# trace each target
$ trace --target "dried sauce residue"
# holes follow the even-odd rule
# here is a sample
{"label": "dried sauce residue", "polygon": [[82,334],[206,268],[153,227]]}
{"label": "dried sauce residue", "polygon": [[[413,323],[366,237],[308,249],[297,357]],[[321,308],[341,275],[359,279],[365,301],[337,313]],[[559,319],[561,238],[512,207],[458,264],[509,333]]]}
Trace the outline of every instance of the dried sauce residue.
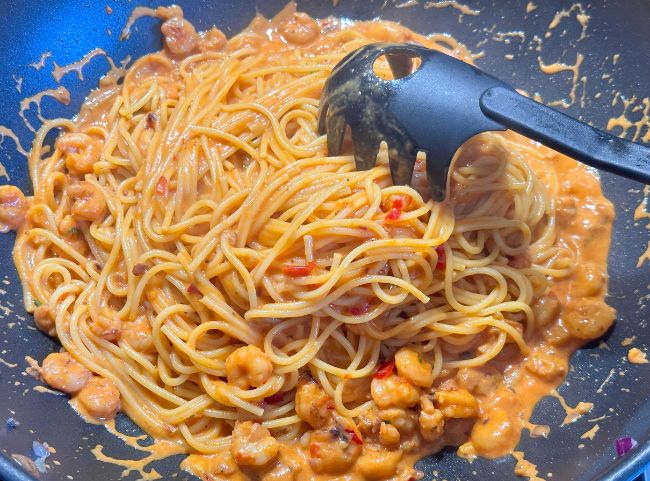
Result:
{"label": "dried sauce residue", "polygon": [[573,65],[560,62],[545,64],[539,56],[538,61],[540,70],[547,75],[552,75],[567,71],[572,72],[571,81],[571,88],[568,95],[568,99],[563,99],[550,102],[547,105],[554,106],[560,106],[566,109],[575,104],[577,99],[577,91],[579,83],[582,83],[582,96],[580,102],[580,106],[584,109],[584,104],[587,76],[580,76],[580,69],[584,59],[583,55],[579,53],[576,56],[576,60]]}
{"label": "dried sauce residue", "polygon": [[[612,102],[612,107],[616,106],[619,100],[622,102],[623,110],[619,116],[610,118],[607,124],[607,129],[612,131],[620,137],[625,137],[633,141],[650,142],[650,97],[646,97],[640,100],[635,96],[628,99],[616,94]],[[637,117],[631,121],[630,117]]]}
{"label": "dried sauce residue", "polygon": [[480,10],[473,9],[466,5],[454,0],[442,0],[438,1],[430,1],[424,4],[424,9],[435,8],[443,8],[450,7],[455,9],[459,11],[460,15],[459,20],[465,15],[476,16],[480,14]]}
{"label": "dried sauce residue", "polygon": [[15,84],[16,91],[19,93],[22,93],[22,84],[24,79],[20,76],[16,76],[15,74],[12,74],[12,79],[14,80]]}
{"label": "dried sauce residue", "polygon": [[537,438],[541,437],[543,438],[547,438],[551,430],[550,426],[546,425],[540,425],[532,423],[525,420],[522,422],[522,426],[529,431],[530,438]]}
{"label": "dried sauce residue", "polygon": [[596,424],[590,429],[581,435],[580,439],[586,439],[593,440],[596,434],[599,430],[600,429],[598,424]]}
{"label": "dried sauce residue", "polygon": [[554,17],[549,24],[545,37],[548,38],[552,35],[552,31],[557,27],[564,18],[569,18],[575,13],[576,21],[582,26],[581,34],[577,41],[584,39],[587,35],[588,24],[591,16],[587,14],[581,3],[576,3],[567,9],[563,9],[556,13]]}
{"label": "dried sauce residue", "polygon": [[650,363],[647,358],[645,352],[637,348],[631,348],[627,355],[628,361],[633,364],[646,364]]}
{"label": "dried sauce residue", "polygon": [[47,51],[42,54],[40,59],[38,62],[34,62],[28,65],[38,71],[44,67],[47,59],[51,57],[52,56],[51,52]]}
{"label": "dried sauce residue", "polygon": [[560,404],[565,411],[566,415],[561,425],[562,426],[573,423],[585,414],[589,412],[593,409],[593,403],[585,402],[580,402],[574,407],[570,407],[562,395],[555,389],[551,391],[550,396],[555,397],[560,403]]}
{"label": "dried sauce residue", "polygon": [[104,423],[109,432],[119,438],[126,444],[132,448],[148,454],[143,459],[118,459],[104,453],[104,447],[100,445],[95,446],[91,451],[99,461],[105,462],[123,467],[122,477],[128,476],[131,472],[135,472],[139,475],[138,479],[142,481],[151,481],[163,478],[154,468],[146,469],[151,463],[168,457],[174,455],[187,453],[182,445],[169,441],[163,440],[155,441],[151,444],[147,446],[143,446],[139,443],[147,439],[147,435],[130,436],[120,432],[116,429],[114,419]]}
{"label": "dried sauce residue", "polygon": [[517,462],[515,468],[515,473],[517,476],[526,477],[531,481],[546,481],[542,478],[538,477],[538,471],[537,466],[524,458],[524,453],[520,451],[514,451],[512,454]]}
{"label": "dried sauce residue", "polygon": [[[5,137],[8,137],[14,141],[15,145],[15,149],[21,154],[27,158],[30,154],[23,148],[17,135],[9,128],[0,124],[0,145],[2,145],[4,141]],[[4,174],[0,174],[0,176],[3,175],[7,176],[6,171]],[[4,170],[4,166],[2,169]]]}
{"label": "dried sauce residue", "polygon": [[[637,336],[630,336],[632,337],[628,337],[624,338],[622,342],[621,341],[621,346],[625,347],[630,345],[635,341],[636,337]],[[648,187],[647,185],[646,188]]]}

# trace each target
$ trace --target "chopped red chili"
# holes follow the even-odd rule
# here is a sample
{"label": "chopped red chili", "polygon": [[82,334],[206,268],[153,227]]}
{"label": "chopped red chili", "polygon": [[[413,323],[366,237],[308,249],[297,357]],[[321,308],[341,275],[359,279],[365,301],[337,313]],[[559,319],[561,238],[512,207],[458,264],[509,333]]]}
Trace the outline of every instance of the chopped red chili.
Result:
{"label": "chopped red chili", "polygon": [[276,404],[280,402],[284,399],[284,394],[283,392],[279,392],[272,395],[265,398],[264,397],[264,402],[267,404]]}
{"label": "chopped red chili", "polygon": [[165,176],[161,176],[156,186],[156,194],[162,197],[166,197],[168,193],[168,189],[167,182],[168,182]]}
{"label": "chopped red chili", "polygon": [[187,292],[191,294],[200,294],[200,291],[195,284],[189,284],[187,288]]}
{"label": "chopped red chili", "polygon": [[362,303],[347,308],[347,312],[351,315],[355,316],[359,316],[367,313],[370,309],[370,305],[368,301],[367,301],[360,302]]}
{"label": "chopped red chili", "polygon": [[386,221],[395,221],[399,219],[401,215],[406,203],[404,197],[398,196],[400,197],[395,197],[392,201],[391,207],[385,217]]}
{"label": "chopped red chili", "polygon": [[326,409],[329,410],[333,410],[335,409],[335,405],[333,401],[332,400],[328,400],[326,403]]}
{"label": "chopped red chili", "polygon": [[391,375],[394,371],[395,365],[394,361],[388,361],[381,365],[373,377],[376,379],[384,379]]}
{"label": "chopped red chili", "polygon": [[294,277],[302,277],[310,275],[316,266],[316,262],[312,261],[304,265],[284,264],[283,268],[283,272],[287,275]]}
{"label": "chopped red chili", "polygon": [[437,270],[445,270],[446,266],[446,256],[445,251],[443,245],[440,245],[435,248],[435,250],[438,256],[436,267]]}
{"label": "chopped red chili", "polygon": [[346,433],[350,434],[351,441],[357,444],[362,445],[363,441],[359,435],[354,430],[350,429],[345,429]]}
{"label": "chopped red chili", "polygon": [[315,443],[311,443],[309,447],[309,452],[312,457],[314,457],[318,456],[319,452],[319,445]]}

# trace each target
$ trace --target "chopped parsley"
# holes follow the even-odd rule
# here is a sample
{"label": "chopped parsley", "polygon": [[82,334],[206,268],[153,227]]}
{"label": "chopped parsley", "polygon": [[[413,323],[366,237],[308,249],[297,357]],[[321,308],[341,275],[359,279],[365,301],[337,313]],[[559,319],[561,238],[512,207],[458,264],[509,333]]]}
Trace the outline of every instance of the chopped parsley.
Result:
{"label": "chopped parsley", "polygon": [[35,307],[40,307],[42,304],[43,303],[39,300],[34,300],[33,304],[34,304]]}
{"label": "chopped parsley", "polygon": [[70,236],[75,236],[81,233],[80,229],[76,227],[72,227],[67,231],[67,235]]}
{"label": "chopped parsley", "polygon": [[386,424],[391,424],[391,421],[389,420],[383,420],[383,423]]}

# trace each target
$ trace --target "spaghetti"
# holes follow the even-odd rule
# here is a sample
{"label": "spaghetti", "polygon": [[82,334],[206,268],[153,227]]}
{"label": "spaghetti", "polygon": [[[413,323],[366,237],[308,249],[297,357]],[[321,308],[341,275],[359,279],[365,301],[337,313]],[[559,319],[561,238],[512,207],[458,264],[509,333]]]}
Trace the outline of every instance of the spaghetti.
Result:
{"label": "spaghetti", "polygon": [[[333,19],[316,21],[289,8],[271,21],[258,16],[248,29],[228,41],[217,29],[198,34],[176,6],[153,11],[162,18],[166,50],[137,59],[120,82],[108,81],[89,97],[76,120],[48,120],[36,135],[28,163],[35,193],[31,200],[6,187],[0,194],[0,220],[26,218],[16,244],[15,261],[24,286],[25,304],[41,329],[57,337],[67,353],[53,354],[42,363],[41,376],[54,387],[72,394],[78,410],[96,419],[109,419],[120,409],[153,437],[179,442],[191,454],[186,466],[205,479],[240,479],[252,470],[264,479],[326,479],[349,471],[362,479],[418,479],[412,462],[447,445],[460,446],[462,456],[499,456],[511,451],[536,401],[564,379],[569,354],[584,340],[600,336],[615,317],[603,300],[606,289],[605,262],[613,213],[594,176],[575,162],[513,135],[485,133],[473,138],[457,153],[447,202],[434,203],[416,189],[424,174],[420,158],[413,187],[392,185],[385,150],[372,170],[355,172],[353,156],[327,157],[325,138],[316,132],[319,93],[333,66],[348,52],[372,41],[416,41],[471,62],[470,52],[445,36],[423,37],[393,23],[373,22],[344,25]],[[56,129],[63,129],[51,151],[43,142]]]}

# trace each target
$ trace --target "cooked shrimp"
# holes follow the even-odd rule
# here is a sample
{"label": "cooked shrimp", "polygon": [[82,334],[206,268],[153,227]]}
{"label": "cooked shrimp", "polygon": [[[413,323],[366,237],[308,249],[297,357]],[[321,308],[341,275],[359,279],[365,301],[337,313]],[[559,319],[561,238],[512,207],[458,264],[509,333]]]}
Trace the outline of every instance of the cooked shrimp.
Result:
{"label": "cooked shrimp", "polygon": [[435,408],[432,401],[429,396],[422,396],[420,399],[420,405],[419,426],[422,437],[428,441],[434,441],[438,439],[442,436],[444,428],[444,417],[442,411]]}
{"label": "cooked shrimp", "polygon": [[433,383],[434,379],[433,370],[431,364],[424,360],[422,353],[410,348],[401,348],[395,355],[395,365],[399,374],[418,386],[425,387],[430,387]]}
{"label": "cooked shrimp", "polygon": [[76,398],[88,414],[94,418],[100,420],[106,420],[114,417],[120,407],[120,393],[114,382],[106,378],[99,376],[93,376],[78,394]]}
{"label": "cooked shrimp", "polygon": [[309,462],[313,470],[319,474],[325,473],[334,474],[342,473],[349,469],[356,461],[361,452],[361,443],[355,442],[347,432],[336,426],[328,428],[320,429],[311,432],[309,439]]}
{"label": "cooked shrimp", "polygon": [[107,208],[106,201],[102,192],[99,188],[90,182],[82,181],[70,186],[68,190],[68,194],[73,202],[71,210],[73,216],[80,220],[91,221],[100,220],[105,216]]}
{"label": "cooked shrimp", "polygon": [[201,40],[194,27],[191,23],[184,19],[179,17],[174,17],[165,21],[161,27],[161,31],[164,36],[165,45],[172,54],[180,56],[187,56],[196,50]]}
{"label": "cooked shrimp", "polygon": [[17,230],[24,225],[27,213],[28,206],[28,202],[21,190],[17,187],[12,185],[2,185],[0,188],[0,232],[4,233],[10,230]]}
{"label": "cooked shrimp", "polygon": [[407,378],[400,376],[392,375],[383,379],[376,378],[371,381],[371,392],[372,398],[376,405],[381,408],[395,407],[400,408],[410,407],[418,403],[419,397],[419,391]]}
{"label": "cooked shrimp", "polygon": [[478,413],[478,405],[477,401],[471,393],[464,389],[456,389],[448,391],[437,391],[434,395],[434,402],[436,407],[443,413],[446,418],[466,418],[475,417]]}
{"label": "cooked shrimp", "polygon": [[359,459],[358,465],[361,472],[365,479],[374,480],[387,479],[394,475],[397,469],[397,466],[402,457],[402,451],[398,449],[392,451],[368,445],[364,447],[362,456]]}
{"label": "cooked shrimp", "polygon": [[100,160],[102,149],[102,142],[98,139],[84,133],[75,132],[64,134],[57,138],[54,146],[65,154],[65,163],[68,170],[73,174],[78,175],[82,175],[93,172],[93,167],[96,162]]}
{"label": "cooked shrimp", "polygon": [[232,433],[231,453],[235,461],[240,465],[255,466],[261,466],[267,463],[277,455],[279,448],[279,443],[270,433],[268,429],[264,428],[261,424],[249,421],[236,423]]}
{"label": "cooked shrimp", "polygon": [[273,373],[273,365],[269,356],[256,346],[252,345],[248,345],[237,349],[228,356],[225,363],[225,371],[229,383],[243,389],[247,389],[250,387],[258,387],[267,382],[271,377]]}
{"label": "cooked shrimp", "polygon": [[137,351],[142,352],[149,352],[155,350],[152,335],[151,326],[149,321],[145,316],[141,316],[132,322],[125,323],[121,334],[120,339],[124,341]]}
{"label": "cooked shrimp", "polygon": [[41,305],[35,309],[34,314],[34,322],[38,329],[47,334],[51,336],[55,335],[55,321],[49,308],[45,305]]}
{"label": "cooked shrimp", "polygon": [[123,329],[123,322],[116,312],[106,309],[98,316],[91,320],[90,327],[91,331],[96,335],[112,342],[119,340]]}
{"label": "cooked shrimp", "polygon": [[317,22],[311,17],[308,14],[300,12],[294,12],[291,16],[284,20],[280,25],[278,29],[282,35],[287,41],[297,45],[302,45],[312,41],[320,34],[320,29]]}
{"label": "cooked shrimp", "polygon": [[319,428],[328,424],[331,420],[334,409],[334,404],[332,399],[314,382],[307,382],[298,386],[295,397],[296,413],[300,418],[308,423],[315,428]]}
{"label": "cooked shrimp", "polygon": [[51,353],[44,360],[40,371],[42,379],[50,386],[55,389],[70,394],[74,394],[82,390],[93,376],[92,372],[78,362],[69,353]]}

